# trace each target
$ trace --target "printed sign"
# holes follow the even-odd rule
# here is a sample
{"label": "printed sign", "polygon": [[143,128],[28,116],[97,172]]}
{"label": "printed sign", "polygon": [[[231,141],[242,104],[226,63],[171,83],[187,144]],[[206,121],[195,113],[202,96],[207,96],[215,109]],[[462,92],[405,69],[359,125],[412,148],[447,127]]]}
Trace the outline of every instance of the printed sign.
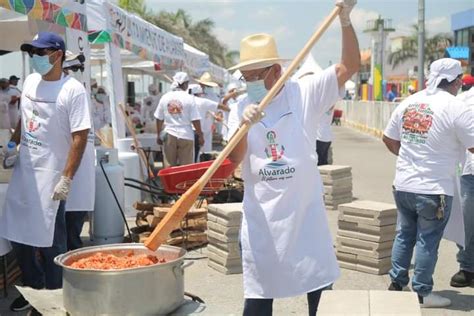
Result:
{"label": "printed sign", "polygon": [[112,41],[116,46],[126,49],[147,60],[153,61],[159,65],[161,69],[179,69],[183,66],[185,57],[183,43],[183,39],[167,32],[154,25],[149,23],[135,15],[129,13],[110,3],[106,2],[104,5],[106,9],[107,27],[111,34]]}

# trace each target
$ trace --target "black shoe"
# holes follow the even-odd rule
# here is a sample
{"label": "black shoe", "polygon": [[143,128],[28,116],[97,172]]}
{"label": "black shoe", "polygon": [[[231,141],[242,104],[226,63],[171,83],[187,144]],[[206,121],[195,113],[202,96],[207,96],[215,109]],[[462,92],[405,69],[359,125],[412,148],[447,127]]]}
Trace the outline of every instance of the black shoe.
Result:
{"label": "black shoe", "polygon": [[392,282],[389,287],[388,290],[391,291],[402,291],[403,289],[403,287],[394,282]]}
{"label": "black shoe", "polygon": [[33,307],[31,311],[30,309],[30,312],[26,315],[29,316],[42,316],[42,315],[39,311],[34,308]]}
{"label": "black shoe", "polygon": [[453,287],[467,287],[471,285],[474,279],[474,272],[470,272],[463,270],[461,270],[455,274],[451,279],[450,284]]}
{"label": "black shoe", "polygon": [[16,312],[23,311],[31,307],[30,303],[22,296],[24,295],[21,295],[15,299],[10,306],[10,310]]}

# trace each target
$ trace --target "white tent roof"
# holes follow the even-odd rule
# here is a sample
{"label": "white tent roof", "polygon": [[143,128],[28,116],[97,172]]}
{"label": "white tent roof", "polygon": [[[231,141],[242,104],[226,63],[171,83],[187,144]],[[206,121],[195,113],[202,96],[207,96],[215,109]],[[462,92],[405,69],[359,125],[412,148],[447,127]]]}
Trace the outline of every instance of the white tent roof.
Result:
{"label": "white tent roof", "polygon": [[185,62],[185,69],[188,73],[190,75],[194,77],[199,77],[203,73],[208,70],[210,66],[209,57],[207,54],[185,43],[184,42]]}
{"label": "white tent roof", "polygon": [[322,71],[322,69],[319,65],[315,60],[311,52],[310,52],[301,66],[298,70],[292,77],[293,79],[297,79],[304,75],[305,74],[312,72],[313,73],[318,73]]}

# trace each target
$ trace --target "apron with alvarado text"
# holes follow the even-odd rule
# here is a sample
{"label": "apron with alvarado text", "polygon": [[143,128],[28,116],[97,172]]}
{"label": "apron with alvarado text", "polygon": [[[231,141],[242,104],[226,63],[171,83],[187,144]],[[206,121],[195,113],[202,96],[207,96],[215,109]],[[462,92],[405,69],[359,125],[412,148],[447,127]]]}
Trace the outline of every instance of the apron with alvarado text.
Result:
{"label": "apron with alvarado text", "polygon": [[340,274],[328,225],[323,199],[321,178],[317,166],[317,160],[314,148],[304,130],[302,123],[295,112],[289,112],[284,115],[271,127],[267,127],[261,122],[254,125],[249,131],[247,140],[248,146],[243,168],[245,190],[243,206],[244,212],[241,235],[244,288],[244,298],[279,298],[299,295],[320,289],[334,282]]}
{"label": "apron with alvarado text", "polygon": [[15,242],[38,247],[50,247],[53,243],[55,222],[59,201],[53,201],[51,197],[55,186],[58,182],[65,165],[71,142],[71,133],[63,130],[63,125],[58,122],[61,118],[56,100],[63,86],[58,84],[51,88],[48,93],[52,98],[48,100],[39,99],[34,96],[26,94],[21,106],[21,143],[18,160],[15,165],[7,193],[3,215],[0,219],[0,236]]}

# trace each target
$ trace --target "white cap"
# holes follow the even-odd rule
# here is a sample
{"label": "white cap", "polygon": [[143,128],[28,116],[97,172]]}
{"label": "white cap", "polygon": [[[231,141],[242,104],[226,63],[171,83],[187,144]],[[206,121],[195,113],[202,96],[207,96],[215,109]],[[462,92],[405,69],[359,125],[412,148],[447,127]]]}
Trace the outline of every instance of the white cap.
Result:
{"label": "white cap", "polygon": [[189,77],[187,73],[183,72],[177,72],[173,77],[173,82],[179,85],[183,84],[184,83],[189,81]]}
{"label": "white cap", "polygon": [[191,89],[191,94],[195,95],[202,94],[203,94],[203,92],[202,87],[198,84],[193,84],[189,86],[190,91]]}
{"label": "white cap", "polygon": [[428,94],[434,93],[440,82],[445,79],[450,83],[463,73],[461,66],[461,62],[457,60],[449,58],[443,58],[435,61],[430,65],[430,72],[427,84],[427,90]]}

